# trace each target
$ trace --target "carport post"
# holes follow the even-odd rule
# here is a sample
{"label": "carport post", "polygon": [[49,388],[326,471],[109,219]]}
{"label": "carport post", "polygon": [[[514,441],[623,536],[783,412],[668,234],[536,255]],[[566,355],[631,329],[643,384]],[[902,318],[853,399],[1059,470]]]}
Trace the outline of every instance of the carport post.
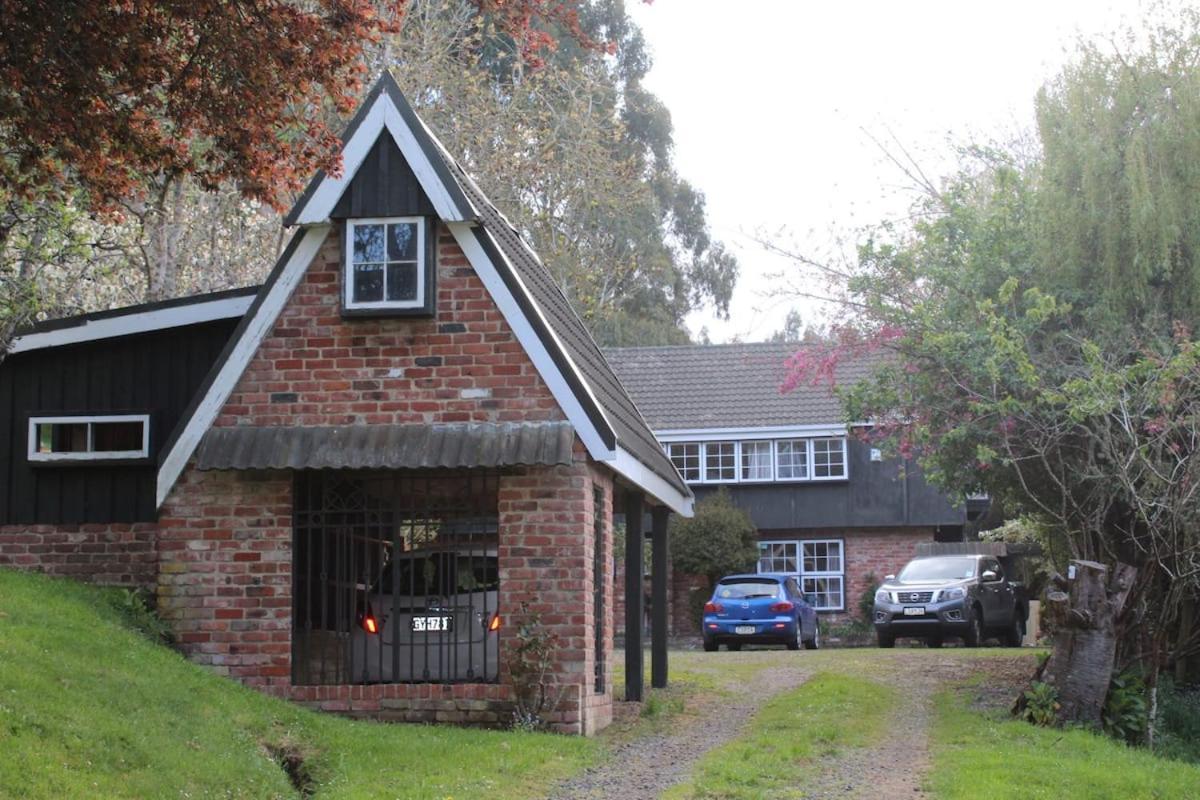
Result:
{"label": "carport post", "polygon": [[653,688],[666,688],[668,681],[668,585],[669,549],[668,528],[669,510],[661,505],[652,509],[652,621],[652,657],[651,684]]}
{"label": "carport post", "polygon": [[643,528],[644,494],[637,491],[627,491],[624,496],[624,516],[626,529],[625,548],[625,700],[630,701],[642,701],[644,686],[643,624],[644,612],[643,585],[644,564],[643,559]]}

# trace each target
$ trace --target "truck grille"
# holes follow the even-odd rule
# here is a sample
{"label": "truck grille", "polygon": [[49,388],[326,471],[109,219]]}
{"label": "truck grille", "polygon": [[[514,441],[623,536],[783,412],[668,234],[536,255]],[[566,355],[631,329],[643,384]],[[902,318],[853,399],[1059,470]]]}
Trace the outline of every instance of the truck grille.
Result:
{"label": "truck grille", "polygon": [[915,604],[928,603],[932,601],[934,595],[934,591],[901,591],[896,593],[898,602],[904,604]]}

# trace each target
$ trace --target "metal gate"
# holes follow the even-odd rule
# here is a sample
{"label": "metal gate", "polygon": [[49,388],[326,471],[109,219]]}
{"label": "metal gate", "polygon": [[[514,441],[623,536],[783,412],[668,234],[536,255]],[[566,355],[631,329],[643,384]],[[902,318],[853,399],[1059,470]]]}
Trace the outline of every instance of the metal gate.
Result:
{"label": "metal gate", "polygon": [[294,491],[292,680],[296,685],[420,682],[490,682],[497,681],[500,619],[498,615],[498,475],[482,471],[446,472],[350,472],[326,470],[296,472]]}

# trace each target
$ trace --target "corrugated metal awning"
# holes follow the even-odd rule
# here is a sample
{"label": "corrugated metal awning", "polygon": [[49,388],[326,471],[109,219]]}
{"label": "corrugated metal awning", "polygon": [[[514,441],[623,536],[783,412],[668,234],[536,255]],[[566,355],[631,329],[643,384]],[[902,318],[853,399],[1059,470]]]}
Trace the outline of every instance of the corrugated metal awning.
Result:
{"label": "corrugated metal awning", "polygon": [[569,422],[537,422],[533,423],[467,423],[341,426],[337,427],[241,427],[209,429],[195,453],[198,470],[234,469],[343,469],[452,468],[571,464],[575,431]]}

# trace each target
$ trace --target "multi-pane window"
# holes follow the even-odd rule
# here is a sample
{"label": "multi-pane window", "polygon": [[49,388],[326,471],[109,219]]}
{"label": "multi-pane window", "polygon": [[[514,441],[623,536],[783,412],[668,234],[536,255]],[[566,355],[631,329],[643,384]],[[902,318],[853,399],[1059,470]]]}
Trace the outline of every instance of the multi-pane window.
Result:
{"label": "multi-pane window", "polygon": [[845,477],[845,440],[841,438],[812,439],[813,457],[813,477],[817,479],[836,478]]}
{"label": "multi-pane window", "polygon": [[424,224],[420,218],[397,218],[384,220],[356,220],[348,223],[348,249],[346,283],[346,309],[397,308],[421,308],[425,303],[424,236]]}
{"label": "multi-pane window", "polygon": [[795,480],[808,478],[808,441],[800,438],[795,440],[785,440],[776,442],[776,474],[778,480]]}
{"label": "multi-pane window", "polygon": [[29,421],[28,459],[32,461],[70,461],[149,458],[149,415],[105,415],[100,416],[31,417]]}
{"label": "multi-pane window", "polygon": [[759,439],[735,441],[713,441],[669,442],[664,445],[664,450],[685,481],[692,483],[722,483],[823,480],[843,479],[847,477],[847,463],[844,437],[826,438]]}
{"label": "multi-pane window", "polygon": [[799,573],[798,542],[792,541],[765,541],[758,544],[759,550],[758,573],[779,573],[794,574]]}
{"label": "multi-pane window", "polygon": [[779,573],[795,575],[799,580],[803,593],[812,596],[812,601],[817,610],[841,610],[845,609],[843,544],[841,540],[797,540],[793,541],[759,541],[758,573]]}
{"label": "multi-pane window", "polygon": [[741,458],[740,481],[770,481],[773,475],[772,464],[772,443],[768,441],[748,441],[740,443]]}
{"label": "multi-pane window", "polygon": [[735,481],[737,473],[736,464],[736,442],[709,442],[704,444],[705,452],[705,480],[710,482]]}
{"label": "multi-pane window", "polygon": [[695,482],[701,480],[700,447],[699,443],[671,443],[669,447],[669,457],[685,481]]}

